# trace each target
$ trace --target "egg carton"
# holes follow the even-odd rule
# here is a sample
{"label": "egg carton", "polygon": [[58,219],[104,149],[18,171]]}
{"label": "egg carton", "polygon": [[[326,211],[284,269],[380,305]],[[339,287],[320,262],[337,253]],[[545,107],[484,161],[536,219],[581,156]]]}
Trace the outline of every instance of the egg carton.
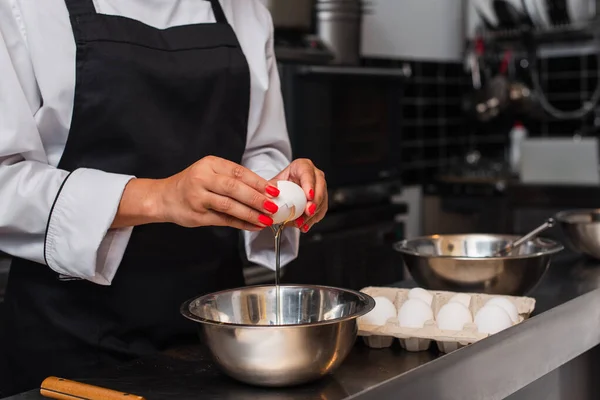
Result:
{"label": "egg carton", "polygon": [[[436,343],[439,350],[444,353],[448,353],[488,337],[490,334],[478,332],[477,326],[473,323],[465,324],[462,331],[452,331],[439,329],[435,320],[426,321],[422,328],[409,328],[399,326],[397,314],[401,307],[408,298],[409,289],[404,289],[384,287],[366,287],[361,291],[373,297],[381,296],[385,297],[395,305],[397,315],[388,320],[385,325],[381,326],[365,324],[358,318],[358,334],[370,348],[386,348],[391,346],[397,338],[402,348],[412,352],[428,350],[432,343]],[[508,299],[516,306],[519,316],[518,320],[515,324],[521,323],[530,316],[535,307],[535,299],[528,297],[521,297],[472,293],[466,293],[472,297],[469,308],[473,318],[489,299],[496,297],[502,297]],[[431,306],[435,318],[443,305],[447,304],[452,297],[459,293],[453,292],[427,290],[434,297]]]}

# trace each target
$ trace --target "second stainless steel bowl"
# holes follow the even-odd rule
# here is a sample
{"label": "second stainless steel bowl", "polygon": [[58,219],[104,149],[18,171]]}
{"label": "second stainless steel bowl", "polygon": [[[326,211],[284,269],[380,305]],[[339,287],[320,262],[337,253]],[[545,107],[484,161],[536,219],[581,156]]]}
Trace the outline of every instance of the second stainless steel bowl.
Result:
{"label": "second stainless steel bowl", "polygon": [[261,386],[291,386],[315,380],[335,370],[345,360],[357,337],[357,318],[369,312],[374,306],[374,300],[366,294],[350,290],[321,286],[303,286],[285,285],[280,286],[280,300],[278,304],[274,285],[233,289],[191,299],[182,305],[181,312],[187,318],[198,323],[203,339],[220,367],[230,376],[243,382]]}
{"label": "second stainless steel bowl", "polygon": [[568,243],[569,247],[576,251],[600,260],[600,209],[580,209],[578,210],[570,210],[561,212],[556,215],[556,219],[559,223]]}
{"label": "second stainless steel bowl", "polygon": [[515,251],[515,255],[496,257],[491,256],[496,252],[520,236],[509,235],[473,234],[464,234],[460,235],[435,235],[406,240],[396,244],[396,250],[400,252],[407,267],[416,283],[425,289],[512,295],[525,295],[541,280],[549,265],[552,255],[562,250],[563,246],[553,241],[540,238],[528,241]]}

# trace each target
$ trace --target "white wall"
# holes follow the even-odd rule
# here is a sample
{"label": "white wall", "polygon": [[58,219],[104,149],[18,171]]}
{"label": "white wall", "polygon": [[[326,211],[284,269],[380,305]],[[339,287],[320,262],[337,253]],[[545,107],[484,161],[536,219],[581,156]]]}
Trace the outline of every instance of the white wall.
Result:
{"label": "white wall", "polygon": [[463,54],[466,21],[465,14],[465,1],[471,0],[370,0],[366,3],[372,4],[372,15],[364,15],[361,51],[364,57],[377,57],[439,61],[461,61]]}

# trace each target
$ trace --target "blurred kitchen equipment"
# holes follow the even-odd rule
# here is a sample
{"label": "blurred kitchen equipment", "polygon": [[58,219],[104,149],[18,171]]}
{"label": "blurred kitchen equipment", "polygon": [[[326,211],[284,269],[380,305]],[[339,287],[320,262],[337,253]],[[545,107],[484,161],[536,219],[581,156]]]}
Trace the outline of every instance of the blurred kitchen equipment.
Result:
{"label": "blurred kitchen equipment", "polygon": [[261,0],[271,13],[274,27],[274,49],[278,62],[295,63],[325,64],[333,59],[333,54],[314,32],[313,16],[314,6],[314,0]]}
{"label": "blurred kitchen equipment", "polygon": [[600,259],[600,209],[580,209],[576,210],[569,210],[558,213],[556,217],[567,240],[567,243],[571,249],[597,259]]}
{"label": "blurred kitchen equipment", "polygon": [[312,26],[312,20],[314,0],[295,0],[291,1],[287,0],[262,0],[265,5],[270,11],[275,29],[289,29],[301,31],[304,33],[308,33]]}
{"label": "blurred kitchen equipment", "polygon": [[362,20],[362,16],[365,11],[363,0],[317,0],[316,7],[316,17],[317,33],[322,40],[332,51],[335,57],[331,63],[345,65],[355,65],[359,64],[360,58],[360,47]]}
{"label": "blurred kitchen equipment", "polygon": [[524,7],[520,0],[493,0],[492,6],[498,20],[500,28],[508,29],[521,27],[520,26],[526,22],[526,15]]}
{"label": "blurred kitchen equipment", "polygon": [[489,257],[494,253],[520,237],[511,235],[473,234],[462,235],[434,235],[406,240],[398,243],[394,246],[403,256],[404,262],[416,283],[424,289],[510,295],[524,295],[534,288],[544,275],[550,263],[552,255],[562,250],[563,246],[554,241],[538,238],[527,242],[518,248],[515,255],[500,257]]}
{"label": "blurred kitchen equipment", "polygon": [[578,139],[562,138],[528,138],[521,144],[521,171],[520,178],[523,183],[530,184],[573,185],[600,185],[598,138],[582,138]]}
{"label": "blurred kitchen equipment", "polygon": [[144,397],[112,390],[56,377],[48,377],[41,383],[40,394],[45,397],[54,399],[71,400],[121,400],[125,398],[133,400],[145,400]]}
{"label": "blurred kitchen equipment", "polygon": [[[282,387],[300,384],[316,380],[333,371],[343,362],[354,344],[357,334],[357,318],[371,311],[375,304],[371,297],[356,291],[323,286],[307,285],[280,285],[279,290],[281,309],[278,313],[276,306],[276,288],[273,284],[227,290],[202,296],[186,301],[181,308],[181,313],[187,318],[195,322],[215,360],[225,373],[242,382],[260,386]],[[273,325],[278,314],[281,320],[281,325]]]}
{"label": "blurred kitchen equipment", "polygon": [[518,248],[522,245],[538,236],[542,232],[554,226],[555,222],[554,218],[549,218],[546,222],[520,238],[510,243],[506,246],[494,254],[494,257],[499,257],[508,255]]}
{"label": "blurred kitchen equipment", "polygon": [[476,12],[485,25],[487,29],[495,29],[498,25],[498,20],[493,8],[492,4],[492,0],[472,0],[473,6]]}
{"label": "blurred kitchen equipment", "polygon": [[508,157],[506,157],[509,162],[511,173],[514,175],[519,175],[521,168],[521,145],[523,141],[529,136],[527,130],[520,121],[516,121],[513,126],[509,133],[509,138]]}

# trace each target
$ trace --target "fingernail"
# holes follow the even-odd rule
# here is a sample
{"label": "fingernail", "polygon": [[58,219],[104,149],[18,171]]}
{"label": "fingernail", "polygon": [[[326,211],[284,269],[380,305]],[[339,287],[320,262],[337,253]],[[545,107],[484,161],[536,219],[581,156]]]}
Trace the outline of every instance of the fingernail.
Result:
{"label": "fingernail", "polygon": [[316,210],[316,206],[317,208],[316,203],[315,205],[314,203],[309,206],[308,211],[309,215],[313,216]]}
{"label": "fingernail", "polygon": [[296,219],[296,224],[298,228],[302,227],[302,226],[304,223],[304,218],[302,217],[298,217],[300,218]]}
{"label": "fingernail", "polygon": [[311,189],[309,191],[309,200],[313,200],[314,198],[314,191],[315,190]]}
{"label": "fingernail", "polygon": [[261,223],[267,226],[271,226],[273,223],[273,222],[272,218],[269,217],[264,215],[260,215],[258,219],[260,223]]}
{"label": "fingernail", "polygon": [[272,195],[270,196],[276,197],[280,194],[280,190],[278,188],[268,185],[270,186],[267,186],[265,190],[266,190],[267,194]]}
{"label": "fingernail", "polygon": [[278,207],[275,203],[271,202],[273,201],[265,200],[263,204],[264,209],[271,213],[275,213],[278,211]]}
{"label": "fingernail", "polygon": [[305,224],[302,228],[302,230],[304,233],[308,232],[309,228],[309,226]]}

